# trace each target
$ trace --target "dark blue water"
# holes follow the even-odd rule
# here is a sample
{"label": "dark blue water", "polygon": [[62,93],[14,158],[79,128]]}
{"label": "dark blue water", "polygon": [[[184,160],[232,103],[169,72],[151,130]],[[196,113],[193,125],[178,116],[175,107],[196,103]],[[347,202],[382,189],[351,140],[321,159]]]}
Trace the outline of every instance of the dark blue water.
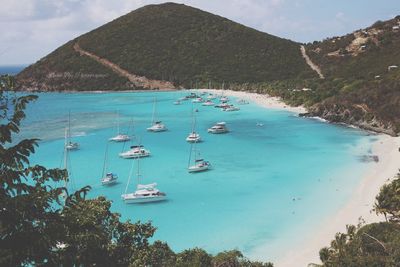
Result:
{"label": "dark blue water", "polygon": [[28,66],[26,65],[12,65],[10,66],[0,66],[0,75],[6,75],[4,74],[14,75],[18,74],[21,71],[26,67]]}

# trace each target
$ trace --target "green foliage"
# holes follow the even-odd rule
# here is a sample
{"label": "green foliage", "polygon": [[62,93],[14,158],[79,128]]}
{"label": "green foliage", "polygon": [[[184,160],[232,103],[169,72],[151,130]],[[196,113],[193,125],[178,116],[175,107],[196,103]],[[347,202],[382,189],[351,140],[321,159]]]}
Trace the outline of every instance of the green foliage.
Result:
{"label": "green foliage", "polygon": [[400,259],[400,225],[395,223],[384,222],[380,223],[375,223],[357,227],[353,226],[347,226],[347,233],[340,233],[336,234],[335,239],[331,242],[330,247],[326,247],[320,250],[320,258],[324,267],[384,267],[382,266],[393,267],[398,266]]}
{"label": "green foliage", "polygon": [[396,222],[400,222],[400,173],[392,182],[383,186],[380,191],[377,197],[376,196],[376,201],[374,209],[377,214],[382,214],[390,221]]}

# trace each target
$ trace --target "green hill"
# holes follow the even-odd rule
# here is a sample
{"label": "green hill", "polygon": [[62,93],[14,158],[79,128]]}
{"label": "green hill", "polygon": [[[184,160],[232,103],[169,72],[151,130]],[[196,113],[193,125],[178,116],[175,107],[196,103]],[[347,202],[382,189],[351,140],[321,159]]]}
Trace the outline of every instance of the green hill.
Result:
{"label": "green hill", "polygon": [[234,83],[260,82],[307,77],[314,77],[315,75],[304,62],[297,43],[261,32],[212,14],[180,4],[166,3],[166,4],[145,6],[104,25],[69,42],[26,69],[17,76],[19,87],[24,89],[53,90],[112,90],[149,87],[148,83],[133,82],[89,57],[77,52],[73,45],[78,44],[81,49],[109,61],[130,73],[149,80],[162,80],[172,82],[174,87],[189,87],[195,83],[204,85],[211,81],[215,85]]}

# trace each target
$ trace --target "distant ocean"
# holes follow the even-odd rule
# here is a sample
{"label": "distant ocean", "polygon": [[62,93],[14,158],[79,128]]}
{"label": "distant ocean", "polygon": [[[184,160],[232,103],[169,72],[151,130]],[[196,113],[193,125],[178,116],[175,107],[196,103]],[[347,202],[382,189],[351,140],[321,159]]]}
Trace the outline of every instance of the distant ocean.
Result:
{"label": "distant ocean", "polygon": [[[150,221],[158,228],[154,237],[168,242],[177,251],[192,247],[201,247],[212,253],[228,249],[239,248],[248,257],[274,261],[294,246],[306,243],[310,235],[347,202],[369,164],[360,161],[360,156],[367,154],[376,137],[359,130],[299,117],[287,111],[265,109],[252,103],[240,106],[241,110],[237,112],[223,112],[216,108],[193,104],[197,110],[197,129],[204,141],[197,146],[202,157],[211,162],[213,169],[205,173],[191,174],[186,171],[191,146],[184,140],[191,130],[192,120],[191,116],[192,104],[188,101],[179,106],[171,104],[186,92],[169,92],[161,93],[148,92],[144,93],[79,93],[73,94],[55,93],[39,94],[39,100],[28,106],[21,137],[36,137],[42,140],[36,154],[32,158],[32,163],[39,163],[49,167],[62,167],[64,132],[70,110],[73,139],[81,144],[81,149],[70,153],[71,188],[76,189],[86,185],[91,185],[90,198],[102,195],[113,201],[112,210],[121,213],[123,219]],[[120,115],[121,128],[138,137],[143,145],[152,152],[152,156],[141,160],[143,183],[157,182],[160,189],[168,194],[168,202],[140,205],[127,205],[120,199],[126,188],[132,160],[118,158],[118,154],[138,141],[123,144],[109,143],[109,171],[119,174],[119,183],[114,186],[104,187],[100,184],[107,140],[116,134],[117,109]],[[162,133],[150,133],[145,130],[151,123],[154,97],[158,98],[157,119],[164,121],[170,130]],[[226,121],[231,133],[221,135],[208,134],[206,130],[218,121]],[[130,193],[134,190],[136,178],[134,176],[128,188]],[[261,247],[266,249],[261,255],[257,253]],[[256,125],[262,123],[262,127]]]}
{"label": "distant ocean", "polygon": [[0,75],[6,75],[4,74],[14,75],[18,74],[21,71],[26,67],[28,66],[26,65],[13,65],[11,66],[0,66]]}

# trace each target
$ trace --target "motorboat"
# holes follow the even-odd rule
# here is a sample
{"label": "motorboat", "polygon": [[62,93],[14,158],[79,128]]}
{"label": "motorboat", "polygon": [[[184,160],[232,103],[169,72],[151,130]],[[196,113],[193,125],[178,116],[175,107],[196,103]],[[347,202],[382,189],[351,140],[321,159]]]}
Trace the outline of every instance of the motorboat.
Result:
{"label": "motorboat", "polygon": [[193,131],[194,132],[192,132],[187,136],[186,141],[190,143],[200,142],[201,140],[200,134],[197,133]]}
{"label": "motorboat", "polygon": [[208,132],[211,133],[216,134],[227,133],[229,131],[226,126],[226,123],[224,122],[219,122],[215,124],[215,125],[208,129]]}
{"label": "motorboat", "polygon": [[143,147],[143,145],[135,145],[130,147],[130,150],[120,153],[119,156],[123,158],[137,158],[146,157],[151,155],[151,152]]}
{"label": "motorboat", "polygon": [[203,98],[199,97],[196,98],[191,101],[194,103],[202,103],[204,101]]}
{"label": "motorboat", "polygon": [[204,106],[213,106],[216,104],[210,100],[208,100],[203,103],[201,104]]}
{"label": "motorboat", "polygon": [[241,109],[238,107],[236,107],[232,105],[231,105],[227,107],[225,107],[221,110],[229,112],[232,111],[237,111]]}

